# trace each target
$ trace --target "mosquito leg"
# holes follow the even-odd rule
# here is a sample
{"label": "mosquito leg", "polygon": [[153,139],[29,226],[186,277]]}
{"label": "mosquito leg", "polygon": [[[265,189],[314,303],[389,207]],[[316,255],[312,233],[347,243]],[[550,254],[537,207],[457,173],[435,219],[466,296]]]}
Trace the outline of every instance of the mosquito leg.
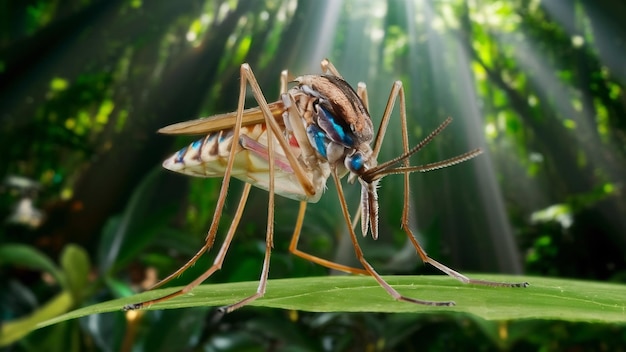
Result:
{"label": "mosquito leg", "polygon": [[205,241],[205,243],[199,251],[189,260],[182,266],[174,272],[169,275],[165,278],[161,280],[148,289],[151,290],[158,288],[162,286],[173,279],[177,277],[187,270],[190,267],[194,265],[201,256],[211,248],[214,241],[214,239],[210,241]]}
{"label": "mosquito leg", "polygon": [[325,73],[329,72],[333,75],[340,78],[344,78],[341,75],[332,63],[327,59],[322,59],[321,64],[322,72]]}
{"label": "mosquito leg", "polygon": [[[302,117],[296,106],[295,98],[289,94],[283,94],[282,97],[283,103],[287,109],[286,114],[287,115],[282,117],[286,120],[293,130],[292,131],[297,140],[308,140],[307,133],[301,121]],[[301,150],[302,154],[301,158],[305,163],[316,162],[317,158],[315,156],[316,152],[312,146],[308,143],[301,143],[299,146]],[[310,164],[309,167],[313,167]],[[308,182],[311,183],[310,179]]]}
{"label": "mosquito leg", "polygon": [[[303,189],[310,196],[314,195],[316,192],[315,188],[297,158],[291,150],[287,140],[282,137],[282,131],[275,120],[266,100],[252,71],[248,64],[243,64],[241,70],[242,82],[246,82],[249,83],[255,98],[259,104],[259,108],[262,112],[264,116],[266,125],[271,129],[272,134],[276,136],[275,141],[276,140],[282,149],[297,178]],[[292,103],[290,110],[296,110]],[[287,103],[291,103],[291,100],[287,99]],[[284,96],[289,94],[282,94]]]}
{"label": "mosquito leg", "polygon": [[[425,263],[429,263],[446,274],[464,283],[483,285],[488,286],[511,287],[528,287],[528,282],[513,283],[495,282],[491,281],[471,279],[429,257],[414,235],[409,226],[409,203],[410,185],[409,180],[410,172],[404,173],[404,185],[403,208],[401,225],[407,236],[415,248],[421,259]],[[403,153],[407,153],[409,148],[405,96],[403,87],[400,81],[396,81],[393,85],[377,137],[374,150],[375,155],[378,155],[382,141],[396,97],[399,99],[403,146]],[[405,167],[409,167],[409,160],[408,158],[403,161]]]}
{"label": "mosquito leg", "polygon": [[289,79],[289,75],[288,70],[283,70],[282,72],[281,70],[280,83],[280,95],[284,94],[288,91],[287,90]]}
{"label": "mosquito leg", "polygon": [[[199,285],[215,272],[221,268],[230,245],[234,237],[237,228],[242,216],[252,184],[246,183],[243,190],[238,206],[233,218],[233,221],[230,227],[219,251],[211,267],[200,276],[183,288],[170,294],[158,298],[135,304],[126,305],[123,309],[126,310],[131,310],[143,308],[187,293]],[[206,250],[206,244],[200,252],[193,258],[199,257],[204,250]]]}
{"label": "mosquito leg", "polygon": [[446,274],[466,284],[473,284],[496,287],[529,287],[529,282],[519,282],[515,283],[491,281],[485,280],[471,279],[464,275],[429,257],[421,246],[408,226],[409,225],[403,221],[402,227],[418,253],[423,262],[430,264]]}
{"label": "mosquito leg", "polygon": [[[268,211],[267,215],[266,244],[265,253],[261,275],[256,293],[249,296],[233,304],[220,308],[219,312],[223,314],[228,313],[240,308],[261,297],[265,294],[269,272],[269,268],[271,255],[271,250],[273,246],[275,198],[275,156],[274,149],[275,147],[273,142],[274,138],[274,134],[271,128],[266,129],[268,143],[267,148],[269,160]],[[242,85],[247,80],[255,80],[254,76],[250,70],[246,71],[242,70]],[[255,95],[257,99],[263,98],[262,94],[257,95],[255,90]],[[273,120],[272,115],[266,116],[266,120]],[[283,137],[278,135],[279,140]]]}
{"label": "mosquito leg", "polygon": [[294,230],[289,248],[289,251],[295,255],[309,261],[331,269],[337,270],[353,274],[369,275],[369,272],[365,270],[344,265],[328,260],[324,259],[302,251],[297,248],[300,236],[306,209],[308,203],[301,201],[297,221]]}
{"label": "mosquito leg", "polygon": [[352,229],[349,213],[340,180],[335,170],[331,172],[334,182],[335,182],[343,216],[348,228],[355,252],[358,259],[368,273],[376,279],[376,280],[394,299],[423,305],[436,306],[452,306],[456,304],[452,301],[433,301],[421,300],[408,297],[402,295],[385,281],[366,260],[358,242],[356,234]]}
{"label": "mosquito leg", "polygon": [[271,251],[273,247],[273,240],[274,208],[274,195],[273,191],[274,185],[273,171],[273,167],[270,166],[270,188],[268,204],[268,218],[266,232],[266,244],[265,253],[261,275],[256,293],[245,298],[233,304],[218,308],[218,312],[221,314],[229,313],[248,304],[253,301],[261,297],[265,294],[268,279]]}
{"label": "mosquito leg", "polygon": [[364,107],[369,111],[369,102],[366,84],[363,82],[359,82],[357,85],[357,94],[363,103]]}
{"label": "mosquito leg", "polygon": [[[227,192],[229,187],[230,178],[236,154],[237,143],[233,142],[231,148],[227,162],[221,187],[212,221],[205,240],[205,244],[194,257],[174,273],[155,285],[158,287],[169,281],[183,272],[193,265],[204,252],[211,248],[215,240],[220,219],[225,205]],[[145,306],[166,300],[170,298],[187,292],[201,283],[207,277],[211,274],[205,275],[212,270],[210,269],[201,276],[202,281],[195,280],[179,292],[149,301],[128,305],[123,308],[125,310],[139,309]],[[233,129],[233,141],[238,141],[240,135],[243,118],[243,113],[245,106],[246,80],[242,78],[235,125]],[[244,77],[244,72],[247,74],[246,68],[250,69],[246,63],[241,66],[242,77]],[[269,111],[266,102],[265,109]]]}
{"label": "mosquito leg", "polygon": [[387,128],[396,99],[401,91],[401,99],[403,102],[404,95],[401,81],[395,81],[393,85],[387,102],[375,140],[373,144],[373,148],[374,156],[378,157]]}

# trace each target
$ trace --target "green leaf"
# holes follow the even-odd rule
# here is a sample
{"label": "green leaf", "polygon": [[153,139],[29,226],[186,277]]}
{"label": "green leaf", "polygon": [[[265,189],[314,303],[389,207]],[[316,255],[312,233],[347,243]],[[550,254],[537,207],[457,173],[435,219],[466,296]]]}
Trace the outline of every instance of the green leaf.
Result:
{"label": "green leaf", "polygon": [[11,265],[24,267],[32,270],[43,271],[51,274],[61,287],[66,288],[67,284],[66,279],[62,272],[48,256],[31,246],[20,244],[8,244],[0,246],[0,264],[11,264]]}
{"label": "green leaf", "polygon": [[65,247],[61,255],[61,264],[68,282],[68,287],[77,301],[81,300],[81,295],[85,290],[85,288],[88,284],[88,277],[90,270],[90,263],[88,254],[82,247],[71,244]]}
{"label": "green leaf", "polygon": [[[433,307],[395,301],[371,277],[355,276],[335,276],[269,280],[265,297],[254,301],[251,305],[303,311],[324,312],[375,312],[398,313],[465,313],[489,320],[542,319],[553,319],[569,321],[604,322],[626,322],[626,285],[536,277],[517,277],[497,275],[474,275],[478,278],[502,281],[527,281],[532,285],[527,288],[498,288],[463,284],[446,276],[391,276],[384,278],[401,293],[409,297],[431,300],[454,300],[457,305],[453,307]],[[220,306],[230,304],[255,292],[258,282],[243,282],[224,284],[204,285],[194,289],[191,293],[152,306],[146,309],[169,309],[202,306]],[[124,305],[158,297],[173,292],[177,288],[168,288],[146,292],[130,297],[110,301],[78,309],[40,324],[38,328],[92,314],[119,311]]]}
{"label": "green leaf", "polygon": [[29,333],[29,332],[38,328],[41,322],[50,321],[49,319],[56,317],[70,309],[70,308],[74,303],[71,295],[69,291],[63,291],[31,314],[27,316],[10,321],[4,322],[0,328],[0,347],[5,346],[18,340]]}

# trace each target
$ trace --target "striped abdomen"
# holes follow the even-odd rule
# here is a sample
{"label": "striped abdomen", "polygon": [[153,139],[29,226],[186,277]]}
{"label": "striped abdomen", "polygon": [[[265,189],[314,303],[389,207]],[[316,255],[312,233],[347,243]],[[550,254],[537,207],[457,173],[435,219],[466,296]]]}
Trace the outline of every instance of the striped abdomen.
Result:
{"label": "striped abdomen", "polygon": [[[223,177],[232,147],[233,139],[233,129],[227,129],[211,133],[182,149],[163,162],[163,167],[176,172],[199,177]],[[235,159],[231,175],[243,181],[265,190],[269,189],[269,159],[267,153],[267,136],[265,123],[242,127],[239,140],[235,149]],[[275,193],[291,199],[313,202],[318,200],[322,192],[318,193],[312,197],[307,195],[296,178],[290,165],[277,141],[274,141],[275,181]],[[297,158],[301,153],[297,143],[290,143],[291,150]]]}

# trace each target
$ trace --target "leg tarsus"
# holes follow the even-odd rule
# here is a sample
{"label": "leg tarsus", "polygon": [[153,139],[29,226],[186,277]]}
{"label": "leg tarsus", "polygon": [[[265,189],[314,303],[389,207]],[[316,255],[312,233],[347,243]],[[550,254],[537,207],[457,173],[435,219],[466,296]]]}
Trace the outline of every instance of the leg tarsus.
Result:
{"label": "leg tarsus", "polygon": [[369,275],[369,273],[365,270],[344,265],[322,258],[313,255],[302,251],[297,248],[300,236],[307,204],[306,202],[300,202],[300,207],[296,223],[289,248],[289,251],[293,254],[299,257],[319,265],[326,267],[330,269],[342,271],[348,273],[360,275]]}
{"label": "leg tarsus", "polygon": [[[134,304],[130,304],[123,307],[124,311],[140,309],[156,303],[165,301],[184,294],[190,291],[199,285],[215,272],[221,268],[229,247],[242,216],[247,200],[251,188],[251,184],[246,183],[243,190],[237,209],[233,217],[233,220],[225,238],[212,266],[208,268],[205,272],[183,288],[170,294],[154,299]],[[173,276],[171,275],[166,279],[169,279]]]}
{"label": "leg tarsus", "polygon": [[435,301],[421,300],[403,296],[383,279],[367,261],[364,256],[356,235],[353,229],[343,190],[339,177],[337,174],[336,170],[332,170],[331,174],[336,187],[345,223],[346,222],[355,253],[358,259],[368,273],[376,279],[380,286],[386,290],[386,292],[396,300],[404,301],[417,304],[435,306],[450,306],[456,304],[452,301]]}
{"label": "leg tarsus", "polygon": [[405,222],[402,227],[423,262],[431,265],[449,276],[454,278],[463,283],[495,287],[528,287],[529,285],[527,282],[511,283],[472,279],[429,257],[428,255],[419,243]]}

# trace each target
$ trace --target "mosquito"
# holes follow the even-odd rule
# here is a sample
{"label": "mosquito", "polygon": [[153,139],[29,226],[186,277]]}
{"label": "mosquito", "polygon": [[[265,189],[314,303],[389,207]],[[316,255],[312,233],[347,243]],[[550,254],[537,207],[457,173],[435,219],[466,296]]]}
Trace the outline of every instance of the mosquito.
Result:
{"label": "mosquito", "polygon": [[[159,287],[181,274],[213,247],[231,178],[235,177],[245,182],[243,190],[230,227],[212,265],[204,273],[180,290],[158,298],[125,306],[123,310],[135,310],[188,293],[221,268],[242,216],[251,187],[256,186],[269,192],[264,261],[256,292],[238,302],[219,308],[221,314],[231,312],[263,296],[267,286],[271,250],[273,246],[275,194],[299,201],[300,205],[289,249],[295,255],[328,268],[354,274],[370,275],[396,300],[431,306],[454,306],[455,301],[430,301],[403,296],[382,278],[365,258],[357,239],[355,225],[360,219],[362,236],[370,233],[373,239],[378,239],[378,183],[385,175],[404,174],[404,193],[401,226],[423,262],[430,264],[446,274],[464,283],[500,287],[526,287],[529,283],[508,283],[471,279],[429,257],[408,226],[409,210],[409,175],[414,172],[424,172],[450,166],[473,158],[482,152],[478,148],[446,160],[417,166],[409,165],[409,158],[423,148],[452,121],[448,118],[416,146],[409,148],[404,90],[401,81],[394,82],[376,136],[368,110],[368,98],[365,84],[359,83],[356,91],[345,81],[331,62],[326,59],[321,62],[323,75],[301,75],[291,82],[296,84],[288,90],[289,74],[284,70],[281,75],[281,93],[279,101],[268,103],[250,66],[244,63],[240,67],[241,81],[237,112],[174,124],[160,129],[160,133],[177,135],[184,134],[207,134],[203,138],[182,149],[163,162],[166,169],[194,176],[223,178],[215,212],[203,246],[188,262],[153,287]],[[356,255],[363,268],[357,268],[333,262],[297,249],[307,205],[318,201],[324,191],[327,180],[331,177],[335,183],[342,212]],[[403,153],[397,157],[378,165],[377,159],[396,100],[399,100],[403,147]],[[349,212],[341,181],[347,174],[349,183],[358,182],[362,188],[359,206],[353,220]],[[248,83],[259,107],[245,109],[244,105]]]}

